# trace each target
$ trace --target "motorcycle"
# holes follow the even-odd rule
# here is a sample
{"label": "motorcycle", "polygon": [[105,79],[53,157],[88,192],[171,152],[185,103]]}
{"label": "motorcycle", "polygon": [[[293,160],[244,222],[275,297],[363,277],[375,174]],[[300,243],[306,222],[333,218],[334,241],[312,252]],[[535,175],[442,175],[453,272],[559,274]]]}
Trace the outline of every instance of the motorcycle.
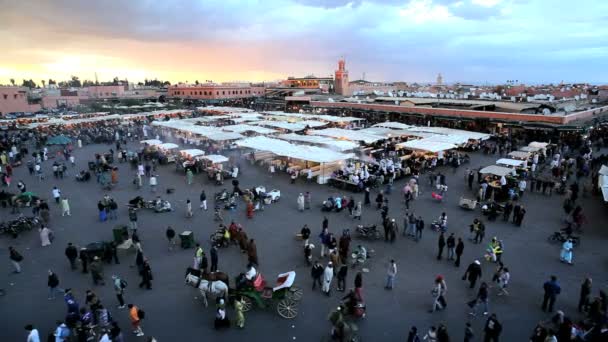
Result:
{"label": "motorcycle", "polygon": [[356,233],[357,233],[359,237],[369,239],[381,239],[382,235],[375,225],[368,226],[358,225],[356,228]]}
{"label": "motorcycle", "polygon": [[557,231],[552,234],[548,237],[548,241],[551,243],[563,243],[570,239],[572,242],[573,246],[577,247],[580,243],[580,237],[560,231]]}
{"label": "motorcycle", "polygon": [[222,191],[215,194],[215,201],[224,201],[228,200],[230,196],[226,189],[223,189]]}
{"label": "motorcycle", "polygon": [[14,220],[0,224],[0,233],[6,234],[10,234],[13,238],[17,238],[20,233],[31,230],[35,228],[40,228],[42,225],[40,221],[37,217],[26,217],[22,216]]}

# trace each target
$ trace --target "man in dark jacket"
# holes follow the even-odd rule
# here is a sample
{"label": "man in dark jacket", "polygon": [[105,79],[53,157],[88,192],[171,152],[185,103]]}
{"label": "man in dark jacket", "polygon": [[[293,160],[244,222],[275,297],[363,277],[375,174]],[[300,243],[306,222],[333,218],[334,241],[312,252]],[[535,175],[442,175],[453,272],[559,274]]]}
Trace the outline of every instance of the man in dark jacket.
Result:
{"label": "man in dark jacket", "polygon": [[448,253],[447,260],[454,260],[455,251],[456,241],[454,235],[454,233],[451,233],[447,239],[446,242],[448,250]]}
{"label": "man in dark jacket", "polygon": [[144,261],[141,274],[142,280],[139,285],[140,288],[142,288],[146,285],[146,289],[150,290],[152,289],[151,285],[151,281],[153,278],[151,268],[149,264],[147,259],[144,259]]}
{"label": "man in dark jacket", "polygon": [[419,216],[416,222],[416,235],[415,235],[417,243],[422,237],[422,232],[424,228],[425,223],[422,217],[423,216]]}
{"label": "man in dark jacket", "polygon": [[340,291],[344,292],[345,290],[345,286],[348,269],[348,268],[347,264],[343,263],[339,268],[337,275],[338,283],[338,291]]}
{"label": "man in dark jacket", "polygon": [[84,273],[88,273],[87,266],[89,261],[88,254],[86,248],[81,248],[80,252],[79,253],[79,257],[82,267],[82,272]]}
{"label": "man in dark jacket", "polygon": [[545,282],[543,286],[544,292],[544,297],[542,305],[542,310],[544,311],[553,312],[553,307],[557,297],[561,292],[561,288],[557,281],[556,276],[551,276],[549,281]]}
{"label": "man in dark jacket", "polygon": [[438,251],[437,260],[441,260],[444,247],[445,247],[446,243],[444,235],[444,232],[441,232],[438,241]]}
{"label": "man in dark jacket", "polygon": [[76,247],[70,242],[66,248],[65,250],[65,254],[69,261],[72,270],[76,269],[76,260],[78,257],[78,251]]}
{"label": "man in dark jacket", "polygon": [[324,268],[323,267],[318,260],[317,260],[313,266],[311,271],[311,275],[313,279],[312,291],[313,291],[318,283],[319,287],[323,286],[322,285],[321,278],[324,272]]}
{"label": "man in dark jacket", "polygon": [[218,268],[218,255],[217,246],[215,245],[213,245],[210,251],[211,259],[211,267],[210,271],[212,272],[216,272]]}
{"label": "man in dark jacket", "polygon": [[470,283],[470,288],[474,288],[476,283],[477,279],[481,278],[482,274],[480,263],[477,259],[474,262],[469,265],[465,273],[462,278],[463,280],[467,279]]}
{"label": "man in dark jacket", "polygon": [[461,238],[459,236],[458,241],[455,250],[456,257],[455,266],[458,267],[460,266],[460,261],[462,254],[464,250],[464,244]]}
{"label": "man in dark jacket", "polygon": [[485,336],[484,337],[484,342],[498,342],[500,334],[502,330],[502,326],[497,319],[496,314],[492,314],[486,322],[484,329]]}

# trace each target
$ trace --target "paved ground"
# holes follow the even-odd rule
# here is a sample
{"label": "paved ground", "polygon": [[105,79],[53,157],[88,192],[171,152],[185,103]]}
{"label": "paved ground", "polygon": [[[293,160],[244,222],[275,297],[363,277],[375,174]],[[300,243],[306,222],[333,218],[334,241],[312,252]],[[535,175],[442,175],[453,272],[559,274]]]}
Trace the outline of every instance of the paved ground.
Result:
{"label": "paved ground", "polygon": [[[256,339],[319,341],[325,339],[330,328],[326,315],[338,304],[340,295],[335,292],[329,299],[318,291],[312,292],[309,268],[304,265],[301,246],[293,237],[305,222],[313,228],[313,237],[319,233],[322,216],[317,206],[322,199],[339,192],[327,186],[299,184],[290,185],[286,175],[269,176],[264,168],[241,162],[243,188],[259,185],[282,190],[282,199],[251,220],[246,220],[244,207],[226,215],[243,224],[249,235],[257,240],[261,271],[270,282],[276,274],[291,270],[297,271],[296,284],[305,289],[298,318],[289,321],[281,318],[272,310],[256,309],[247,315],[246,329],[217,332],[213,330],[214,309],[202,307],[196,289],[185,286],[183,280],[184,269],[191,264],[193,250],[166,251],[164,232],[169,223],[179,230],[194,230],[196,238],[209,248],[208,235],[217,228],[210,212],[196,212],[192,220],[185,217],[184,200],[189,197],[197,205],[199,189],[205,188],[210,198],[219,188],[209,183],[205,176],[196,176],[196,186],[186,186],[184,176],[176,172],[172,165],[159,168],[159,188],[174,187],[177,191],[168,197],[177,209],[174,213],[157,214],[150,212],[140,214],[140,229],[144,251],[150,260],[155,277],[152,291],[141,290],[135,285],[140,281],[135,269],[129,267],[133,262],[133,254],[121,254],[121,264],[106,267],[106,278],[118,273],[129,282],[125,298],[147,310],[144,331],[162,341],[194,341],[210,336],[218,336],[227,341],[236,341],[246,337]],[[56,271],[63,287],[72,287],[82,304],[86,289],[93,288],[111,310],[130,341],[138,340],[129,333],[127,312],[115,309],[116,300],[110,285],[94,287],[90,277],[70,270],[63,252],[68,241],[81,245],[100,240],[110,240],[113,225],[127,222],[126,202],[137,194],[130,182],[132,170],[125,164],[120,167],[120,184],[110,193],[121,205],[118,222],[98,223],[96,203],[105,194],[94,181],[84,184],[78,183],[71,177],[61,180],[48,179],[41,183],[29,176],[24,168],[17,168],[14,183],[23,178],[31,190],[50,198],[51,186],[56,185],[70,198],[73,217],[60,217],[58,208],[52,203],[51,228],[56,231],[55,244],[42,249],[37,232],[30,232],[14,240],[2,236],[0,258],[6,261],[0,275],[0,287],[6,289],[6,295],[0,298],[0,316],[5,324],[2,333],[4,341],[19,341],[25,338],[24,324],[33,323],[45,334],[53,328],[55,320],[64,317],[66,310],[63,300],[47,301],[46,270],[50,268]],[[546,237],[560,226],[561,198],[527,194],[524,199],[528,212],[521,228],[500,221],[487,224],[487,237],[498,236],[505,241],[504,260],[512,275],[509,297],[491,296],[490,306],[504,325],[504,341],[525,341],[537,321],[548,318],[540,310],[543,283],[550,274],[558,275],[563,288],[556,307],[574,315],[580,282],[586,274],[594,277],[594,290],[606,284],[607,255],[603,248],[607,239],[605,207],[598,198],[582,198],[589,222],[581,247],[575,251],[575,267],[562,264],[558,261],[559,247],[548,244]],[[364,276],[364,289],[369,315],[359,323],[363,339],[369,341],[391,341],[404,339],[410,326],[415,324],[422,331],[434,324],[444,321],[453,340],[461,340],[467,315],[466,302],[475,295],[461,279],[465,266],[476,258],[481,260],[485,245],[466,244],[461,269],[455,268],[452,262],[435,260],[437,234],[426,228],[421,243],[399,237],[394,245],[380,241],[366,244],[376,252],[368,267],[372,270]],[[428,224],[444,210],[449,216],[449,230],[463,237],[468,237],[468,225],[478,213],[462,211],[457,205],[460,194],[466,193],[462,168],[454,175],[446,169],[449,191],[446,201],[440,204],[431,200],[428,185],[424,181],[423,194],[413,205],[415,213],[423,216]],[[446,311],[433,314],[427,312],[431,304],[430,288],[437,273],[447,278],[449,306]],[[236,248],[220,249],[220,269],[234,275],[244,270],[246,259]],[[25,257],[22,274],[12,275],[6,247],[13,244]],[[399,270],[394,291],[384,291],[385,271],[389,258],[397,259]],[[344,228],[354,228],[355,224],[346,213],[328,215],[331,231],[338,233]],[[110,146],[94,145],[76,151],[78,169],[84,168],[95,152],[106,151]],[[303,213],[296,211],[296,195],[306,190],[312,191],[314,209]],[[390,215],[401,218],[403,210],[399,192],[394,190],[390,200]],[[379,223],[380,215],[374,208],[364,208],[363,223]],[[471,167],[493,164],[496,158],[476,154],[472,158]],[[484,280],[490,280],[494,265],[483,262]],[[484,319],[478,318],[472,322],[480,337]],[[7,209],[0,209],[0,218],[4,220],[12,217]],[[139,194],[150,196],[149,189],[145,187]],[[351,287],[354,274],[349,274],[348,283]],[[399,181],[395,188],[402,188],[404,181]]]}

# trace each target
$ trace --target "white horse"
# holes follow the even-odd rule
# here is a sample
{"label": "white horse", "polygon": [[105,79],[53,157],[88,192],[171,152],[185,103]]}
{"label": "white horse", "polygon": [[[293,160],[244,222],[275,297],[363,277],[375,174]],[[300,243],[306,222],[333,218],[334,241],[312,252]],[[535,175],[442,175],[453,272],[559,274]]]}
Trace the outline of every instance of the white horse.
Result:
{"label": "white horse", "polygon": [[228,294],[229,288],[223,281],[214,281],[210,282],[204,279],[199,279],[199,277],[190,274],[186,274],[186,283],[192,286],[196,287],[198,283],[198,288],[201,293],[205,307],[208,307],[207,293],[211,293],[214,297],[222,297],[226,299],[228,298]]}

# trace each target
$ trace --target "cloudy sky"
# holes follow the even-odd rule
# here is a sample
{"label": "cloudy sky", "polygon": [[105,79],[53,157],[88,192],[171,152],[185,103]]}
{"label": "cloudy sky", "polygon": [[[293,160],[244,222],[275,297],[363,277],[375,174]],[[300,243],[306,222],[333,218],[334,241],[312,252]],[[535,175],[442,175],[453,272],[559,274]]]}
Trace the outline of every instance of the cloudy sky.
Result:
{"label": "cloudy sky", "polygon": [[82,79],[93,79],[96,71],[101,81],[117,76],[134,81],[154,77],[173,81],[259,81],[311,74],[322,76],[333,74],[338,57],[345,56],[351,79],[359,79],[365,73],[367,81],[432,81],[440,71],[447,82],[502,82],[512,79],[534,83],[568,81],[608,82],[608,0],[245,0],[182,0],[168,1],[146,0],[113,0],[93,1],[71,0],[0,0],[0,83],[8,83],[9,78],[30,78],[39,83],[39,79],[63,79],[76,74]]}

